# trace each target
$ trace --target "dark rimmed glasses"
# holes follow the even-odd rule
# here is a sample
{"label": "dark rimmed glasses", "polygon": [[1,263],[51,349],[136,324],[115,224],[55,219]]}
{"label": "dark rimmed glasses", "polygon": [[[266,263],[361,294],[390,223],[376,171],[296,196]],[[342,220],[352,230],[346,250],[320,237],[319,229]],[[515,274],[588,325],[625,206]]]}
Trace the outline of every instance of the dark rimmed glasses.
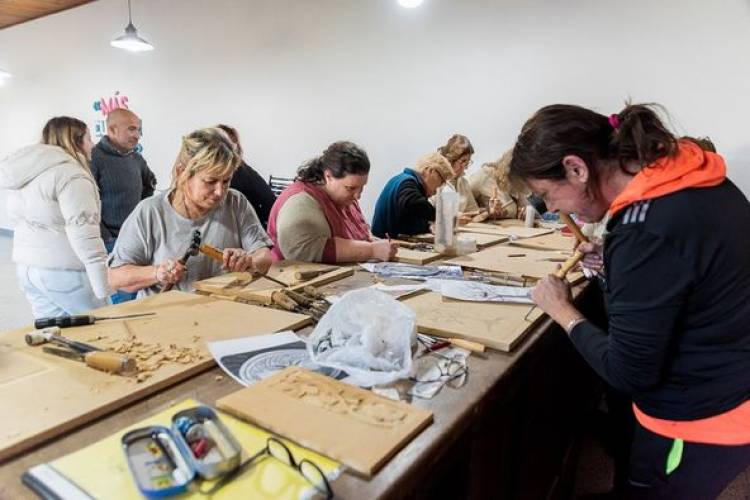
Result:
{"label": "dark rimmed glasses", "polygon": [[425,365],[428,369],[421,373],[415,373],[410,379],[416,383],[427,384],[440,382],[443,384],[450,384],[454,387],[459,388],[465,383],[468,372],[468,366],[464,357],[458,356],[449,356],[433,350],[437,340],[427,340],[427,338],[418,336],[417,339],[419,343],[423,345],[424,349],[420,355],[418,355],[417,360]]}
{"label": "dark rimmed glasses", "polygon": [[320,493],[324,495],[327,500],[333,498],[333,493],[325,474],[318,465],[308,459],[296,460],[291,451],[283,442],[274,437],[269,437],[264,448],[249,458],[244,462],[234,471],[228,474],[212,486],[208,491],[200,491],[205,494],[210,495],[214,493],[238,475],[253,465],[262,457],[268,455],[295,469]]}

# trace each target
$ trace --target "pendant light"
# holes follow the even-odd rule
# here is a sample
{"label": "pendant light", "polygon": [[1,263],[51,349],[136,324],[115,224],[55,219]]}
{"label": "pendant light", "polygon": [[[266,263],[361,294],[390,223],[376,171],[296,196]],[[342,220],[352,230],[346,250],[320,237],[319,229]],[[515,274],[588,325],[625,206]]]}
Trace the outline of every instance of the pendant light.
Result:
{"label": "pendant light", "polygon": [[138,32],[132,22],[131,7],[131,1],[128,0],[128,4],[129,22],[125,29],[125,34],[111,41],[110,44],[114,47],[134,52],[153,51],[155,47],[146,40],[138,35]]}

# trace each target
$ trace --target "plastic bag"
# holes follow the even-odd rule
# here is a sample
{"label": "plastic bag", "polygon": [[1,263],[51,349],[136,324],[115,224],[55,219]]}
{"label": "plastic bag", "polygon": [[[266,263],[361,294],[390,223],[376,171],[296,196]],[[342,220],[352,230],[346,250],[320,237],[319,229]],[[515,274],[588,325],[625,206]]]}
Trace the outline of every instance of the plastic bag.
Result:
{"label": "plastic bag", "polygon": [[308,339],[308,351],[313,361],[320,365],[345,371],[352,377],[351,382],[364,387],[388,383],[411,376],[412,358],[411,346],[416,340],[416,315],[409,308],[382,292],[368,288],[348,292],[330,308],[320,321]]}

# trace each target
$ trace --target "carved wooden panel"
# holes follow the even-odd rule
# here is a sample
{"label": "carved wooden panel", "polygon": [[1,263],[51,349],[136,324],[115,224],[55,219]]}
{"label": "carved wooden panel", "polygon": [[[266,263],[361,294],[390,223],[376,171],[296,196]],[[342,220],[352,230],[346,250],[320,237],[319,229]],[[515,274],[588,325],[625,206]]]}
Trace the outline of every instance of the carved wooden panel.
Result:
{"label": "carved wooden panel", "polygon": [[376,472],[400,449],[432,422],[432,413],[402,402],[389,400],[373,393],[295,366],[286,369],[253,385],[218,400],[217,407],[272,431],[301,445],[340,461],[359,473],[369,477]]}

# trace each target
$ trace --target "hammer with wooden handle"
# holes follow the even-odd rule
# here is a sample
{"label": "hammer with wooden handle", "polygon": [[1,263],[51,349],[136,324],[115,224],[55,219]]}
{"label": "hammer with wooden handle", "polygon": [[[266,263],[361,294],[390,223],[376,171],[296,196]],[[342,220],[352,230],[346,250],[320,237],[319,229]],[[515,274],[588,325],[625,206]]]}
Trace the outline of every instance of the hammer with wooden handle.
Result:
{"label": "hammer with wooden handle", "polygon": [[136,362],[133,358],[113,352],[104,351],[95,346],[81,342],[74,341],[60,335],[60,327],[51,327],[41,330],[37,330],[26,334],[25,338],[27,345],[36,345],[50,343],[60,345],[63,349],[52,347],[43,347],[43,352],[81,361],[90,367],[115,374],[127,375],[133,373],[137,370]]}
{"label": "hammer with wooden handle", "polygon": [[[183,265],[185,265],[190,257],[198,254],[201,241],[201,232],[198,230],[194,230],[192,234],[192,239],[190,244],[184,255],[178,261]],[[161,289],[159,293],[163,293],[169,291],[174,287],[174,283],[166,283]]]}

